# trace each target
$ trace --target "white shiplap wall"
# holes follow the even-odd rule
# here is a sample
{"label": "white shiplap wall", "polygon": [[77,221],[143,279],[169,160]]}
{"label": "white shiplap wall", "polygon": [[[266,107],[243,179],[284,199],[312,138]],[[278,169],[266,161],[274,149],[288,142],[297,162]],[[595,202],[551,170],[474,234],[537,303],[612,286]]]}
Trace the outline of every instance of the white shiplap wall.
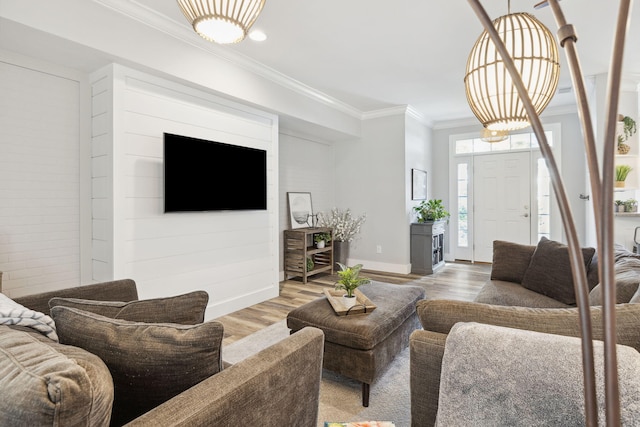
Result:
{"label": "white shiplap wall", "polygon": [[[93,148],[92,168],[93,210],[93,271],[95,280],[129,277],[137,281],[141,299],[178,294],[198,289],[208,291],[210,298],[207,318],[217,317],[278,295],[278,122],[276,116],[219,98],[213,95],[114,64],[92,74]],[[267,150],[268,186],[268,211],[204,212],[163,214],[163,136],[165,132]],[[189,191],[205,192],[208,188],[197,188]],[[222,185],[249,185],[235,182]],[[239,168],[243,165],[225,165]]]}
{"label": "white shiplap wall", "polygon": [[81,127],[80,123],[83,87],[86,82],[79,73],[26,58],[7,52],[0,52],[0,165],[0,269],[3,273],[3,293],[13,297],[78,285],[81,280],[81,237],[82,219],[80,147]]}

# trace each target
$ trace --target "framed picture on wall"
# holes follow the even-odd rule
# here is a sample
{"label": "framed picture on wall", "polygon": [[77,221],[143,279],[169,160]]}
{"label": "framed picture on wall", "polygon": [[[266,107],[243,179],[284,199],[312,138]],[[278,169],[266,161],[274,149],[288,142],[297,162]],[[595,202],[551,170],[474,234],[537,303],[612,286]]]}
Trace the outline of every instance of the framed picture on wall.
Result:
{"label": "framed picture on wall", "polygon": [[422,170],[416,169],[412,169],[412,200],[427,200],[427,172]]}
{"label": "framed picture on wall", "polygon": [[307,192],[288,192],[287,195],[291,227],[292,229],[309,227],[312,226],[313,217],[313,213],[311,199],[311,193]]}

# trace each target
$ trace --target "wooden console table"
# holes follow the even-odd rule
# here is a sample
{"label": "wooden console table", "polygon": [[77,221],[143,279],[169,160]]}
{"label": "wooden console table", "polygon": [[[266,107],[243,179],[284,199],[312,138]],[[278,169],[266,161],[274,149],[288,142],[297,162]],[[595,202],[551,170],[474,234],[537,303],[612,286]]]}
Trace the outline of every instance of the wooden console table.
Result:
{"label": "wooden console table", "polygon": [[[321,272],[327,272],[334,273],[333,239],[332,229],[325,227],[305,227],[307,228],[290,229],[284,231],[284,270],[285,280],[289,278],[288,276],[297,276],[302,277],[303,283],[307,283],[308,277]],[[326,244],[324,248],[316,248],[313,241],[313,236],[319,233],[329,233],[331,236],[331,241]],[[314,264],[313,269],[307,269],[307,259],[310,257]]]}

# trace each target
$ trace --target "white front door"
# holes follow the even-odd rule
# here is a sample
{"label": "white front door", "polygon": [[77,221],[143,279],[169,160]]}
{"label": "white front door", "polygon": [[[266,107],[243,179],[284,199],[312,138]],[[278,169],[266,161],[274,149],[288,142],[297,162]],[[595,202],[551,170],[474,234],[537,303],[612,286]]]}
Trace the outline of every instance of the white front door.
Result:
{"label": "white front door", "polygon": [[478,262],[492,262],[493,240],[504,240],[517,243],[526,244],[531,244],[531,218],[530,152],[511,152],[513,153],[479,155],[475,156],[473,172],[474,180],[474,260]]}

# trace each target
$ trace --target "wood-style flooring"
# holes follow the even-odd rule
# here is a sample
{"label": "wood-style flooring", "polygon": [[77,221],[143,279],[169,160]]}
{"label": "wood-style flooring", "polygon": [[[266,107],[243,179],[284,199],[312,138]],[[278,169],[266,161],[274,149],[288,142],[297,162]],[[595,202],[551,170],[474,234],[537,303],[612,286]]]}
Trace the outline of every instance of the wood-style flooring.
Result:
{"label": "wood-style flooring", "polygon": [[[334,275],[321,273],[310,278],[305,285],[300,278],[294,278],[280,282],[280,295],[274,298],[215,319],[224,325],[224,334],[223,345],[227,345],[281,320],[285,319],[289,311],[324,295],[324,288],[332,289],[338,277]],[[489,277],[491,268],[490,264],[476,264],[457,262],[450,262],[432,275],[424,276],[410,274],[404,275],[363,270],[360,274],[373,280],[401,285],[410,282],[414,285],[424,286],[428,299],[450,299],[471,301]]]}

